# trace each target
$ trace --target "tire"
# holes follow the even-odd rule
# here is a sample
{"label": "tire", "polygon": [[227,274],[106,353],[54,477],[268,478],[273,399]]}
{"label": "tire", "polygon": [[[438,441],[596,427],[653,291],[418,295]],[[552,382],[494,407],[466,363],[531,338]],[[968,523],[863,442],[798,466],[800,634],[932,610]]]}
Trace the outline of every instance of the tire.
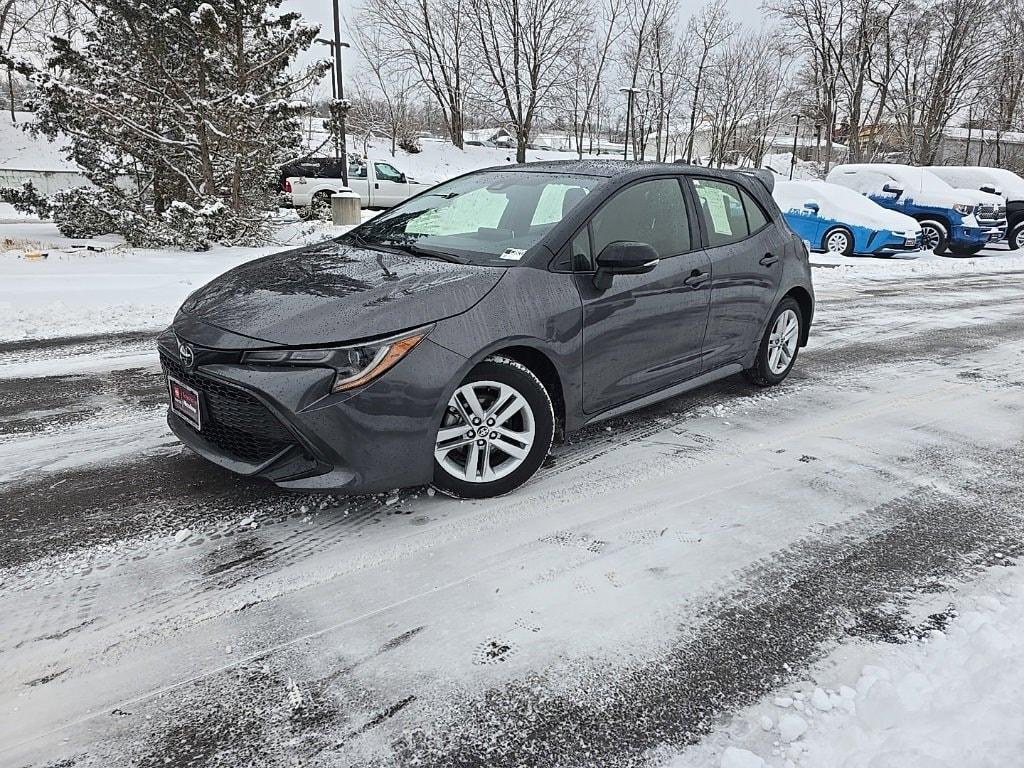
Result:
{"label": "tire", "polygon": [[946,252],[949,238],[947,226],[940,221],[932,220],[920,220],[925,250],[931,249],[935,254],[940,255]]}
{"label": "tire", "polygon": [[960,256],[964,257],[968,256],[972,256],[980,252],[986,246],[982,245],[972,245],[968,246],[956,244],[950,244],[948,247],[948,252],[956,256]]}
{"label": "tire", "polygon": [[835,253],[845,256],[849,256],[853,255],[855,242],[852,233],[844,227],[834,227],[825,233],[822,239],[822,249],[827,253]]}
{"label": "tire", "polygon": [[1013,250],[1024,249],[1024,221],[1020,221],[1011,227],[1006,238],[1010,249]]}
{"label": "tire", "polygon": [[[487,498],[510,493],[532,477],[548,455],[554,435],[555,419],[551,397],[542,383],[530,369],[518,362],[502,356],[494,356],[486,359],[467,374],[450,399],[435,438],[435,449],[433,486],[445,494],[459,498]],[[476,400],[475,405],[467,396],[471,394]],[[503,434],[489,428],[503,429]],[[507,453],[502,447],[516,450]]]}
{"label": "tire", "polygon": [[[792,297],[787,297],[777,306],[770,319],[758,350],[754,366],[744,372],[747,379],[758,386],[765,387],[774,386],[782,382],[790,373],[796,361],[802,336],[804,320],[798,303]],[[782,324],[784,328],[787,321],[795,315],[796,327],[792,336],[786,332],[786,340],[785,352],[775,356],[777,333],[776,326]],[[788,360],[784,360],[782,354],[789,354]]]}

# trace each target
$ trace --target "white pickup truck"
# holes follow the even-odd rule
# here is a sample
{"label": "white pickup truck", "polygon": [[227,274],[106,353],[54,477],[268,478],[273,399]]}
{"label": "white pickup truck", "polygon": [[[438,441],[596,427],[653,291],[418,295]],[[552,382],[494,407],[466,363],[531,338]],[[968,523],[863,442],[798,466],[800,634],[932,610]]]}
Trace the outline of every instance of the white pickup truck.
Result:
{"label": "white pickup truck", "polygon": [[[312,158],[289,165],[283,169],[281,185],[284,206],[298,208],[329,208],[331,195],[345,190],[342,180],[340,161],[333,158]],[[349,188],[360,196],[362,208],[389,208],[402,202],[427,187],[409,178],[388,162],[375,160],[356,162],[349,160]]]}

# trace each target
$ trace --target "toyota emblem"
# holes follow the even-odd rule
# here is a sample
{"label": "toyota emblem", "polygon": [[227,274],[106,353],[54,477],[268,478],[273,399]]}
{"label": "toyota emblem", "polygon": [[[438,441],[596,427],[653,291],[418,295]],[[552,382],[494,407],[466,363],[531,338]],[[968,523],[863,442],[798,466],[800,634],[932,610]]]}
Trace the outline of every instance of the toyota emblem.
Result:
{"label": "toyota emblem", "polygon": [[192,349],[187,343],[180,343],[178,348],[179,358],[184,368],[190,370],[193,366],[195,362],[195,357]]}

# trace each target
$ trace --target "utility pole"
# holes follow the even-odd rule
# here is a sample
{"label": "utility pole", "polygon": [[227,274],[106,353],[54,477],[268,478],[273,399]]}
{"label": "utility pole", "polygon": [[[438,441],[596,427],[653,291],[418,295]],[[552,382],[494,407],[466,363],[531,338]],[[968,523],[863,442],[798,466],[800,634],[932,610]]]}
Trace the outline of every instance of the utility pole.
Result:
{"label": "utility pole", "polygon": [[334,116],[337,122],[340,139],[340,156],[343,186],[348,187],[349,183],[346,128],[346,115],[348,107],[344,94],[342,52],[340,0],[334,0],[333,7],[334,41],[333,49],[335,66],[336,98],[333,105]]}
{"label": "utility pole", "polygon": [[793,151],[792,153],[791,164],[789,175],[789,180],[792,180],[797,160],[797,150],[799,131],[801,116],[798,112],[792,116],[796,118],[796,124],[794,132]]}

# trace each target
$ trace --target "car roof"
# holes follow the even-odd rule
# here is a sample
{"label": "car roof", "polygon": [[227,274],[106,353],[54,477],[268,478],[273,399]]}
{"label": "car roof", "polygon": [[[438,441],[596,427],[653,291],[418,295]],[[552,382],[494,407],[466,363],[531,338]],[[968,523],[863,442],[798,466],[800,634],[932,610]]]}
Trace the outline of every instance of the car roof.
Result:
{"label": "car roof", "polygon": [[680,163],[664,163],[645,161],[610,159],[554,160],[533,162],[508,166],[498,166],[482,169],[488,171],[502,171],[548,173],[587,175],[607,178],[636,177],[669,173],[687,175],[708,175],[735,179],[737,171],[724,170]]}

